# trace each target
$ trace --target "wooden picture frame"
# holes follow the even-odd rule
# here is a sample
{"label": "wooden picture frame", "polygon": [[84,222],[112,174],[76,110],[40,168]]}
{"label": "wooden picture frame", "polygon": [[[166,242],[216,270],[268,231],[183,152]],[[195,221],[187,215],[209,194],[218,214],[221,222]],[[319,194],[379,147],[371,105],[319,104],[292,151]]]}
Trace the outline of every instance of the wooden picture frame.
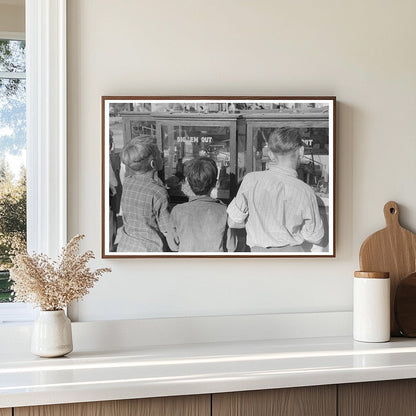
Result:
{"label": "wooden picture frame", "polygon": [[335,156],[336,134],[336,98],[332,96],[259,97],[239,96],[224,97],[196,96],[187,97],[157,96],[102,96],[102,258],[186,257],[335,257]]}

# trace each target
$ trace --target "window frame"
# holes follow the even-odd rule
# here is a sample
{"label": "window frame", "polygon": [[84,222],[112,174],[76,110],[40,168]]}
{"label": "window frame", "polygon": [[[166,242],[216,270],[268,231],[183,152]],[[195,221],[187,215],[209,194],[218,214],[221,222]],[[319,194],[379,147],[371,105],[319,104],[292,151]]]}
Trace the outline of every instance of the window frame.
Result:
{"label": "window frame", "polygon": [[[42,252],[54,258],[67,241],[67,85],[66,58],[66,0],[25,0],[25,34],[17,33],[13,35],[26,37],[27,123],[27,237],[28,251]],[[15,303],[0,304],[0,324],[34,320],[35,313],[31,305]],[[12,32],[1,32],[5,34],[11,36]]]}

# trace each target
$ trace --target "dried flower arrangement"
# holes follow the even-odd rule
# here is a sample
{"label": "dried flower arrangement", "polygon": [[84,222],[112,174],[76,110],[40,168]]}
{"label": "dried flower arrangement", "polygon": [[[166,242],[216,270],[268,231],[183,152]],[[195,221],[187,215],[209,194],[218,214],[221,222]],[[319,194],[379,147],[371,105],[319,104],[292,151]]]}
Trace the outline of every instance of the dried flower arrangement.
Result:
{"label": "dried flower arrangement", "polygon": [[10,278],[13,282],[12,288],[15,294],[14,302],[27,302],[35,304],[42,310],[48,311],[59,310],[69,305],[72,301],[80,299],[87,294],[102,274],[112,270],[108,268],[103,268],[92,271],[87,267],[87,262],[94,257],[93,251],[88,251],[83,254],[78,254],[80,242],[85,235],[76,235],[63,249],[58,261],[54,261],[44,254],[35,254],[30,255],[25,251],[17,253],[12,260],[13,266],[10,272]]}

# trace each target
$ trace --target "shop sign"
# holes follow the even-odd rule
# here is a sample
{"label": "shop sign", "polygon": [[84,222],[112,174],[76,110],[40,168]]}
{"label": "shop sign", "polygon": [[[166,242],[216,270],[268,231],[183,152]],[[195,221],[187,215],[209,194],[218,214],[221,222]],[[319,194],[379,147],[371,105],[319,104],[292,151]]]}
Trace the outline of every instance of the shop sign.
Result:
{"label": "shop sign", "polygon": [[213,139],[213,137],[209,136],[201,136],[203,137],[195,136],[177,136],[177,142],[180,143],[212,143]]}

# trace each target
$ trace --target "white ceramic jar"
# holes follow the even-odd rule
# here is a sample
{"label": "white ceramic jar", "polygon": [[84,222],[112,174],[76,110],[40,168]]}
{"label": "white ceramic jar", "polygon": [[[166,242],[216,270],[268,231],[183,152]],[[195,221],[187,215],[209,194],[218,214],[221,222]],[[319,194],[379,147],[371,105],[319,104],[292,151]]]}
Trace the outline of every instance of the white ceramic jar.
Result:
{"label": "white ceramic jar", "polygon": [[367,342],[386,342],[390,340],[390,282],[389,273],[385,272],[371,272],[355,271],[354,276],[353,311],[353,337],[356,341]]}
{"label": "white ceramic jar", "polygon": [[37,319],[34,323],[33,328],[31,348],[32,353],[41,357],[57,357],[62,356],[71,352],[73,348],[71,322],[62,309],[57,311],[40,311]]}

